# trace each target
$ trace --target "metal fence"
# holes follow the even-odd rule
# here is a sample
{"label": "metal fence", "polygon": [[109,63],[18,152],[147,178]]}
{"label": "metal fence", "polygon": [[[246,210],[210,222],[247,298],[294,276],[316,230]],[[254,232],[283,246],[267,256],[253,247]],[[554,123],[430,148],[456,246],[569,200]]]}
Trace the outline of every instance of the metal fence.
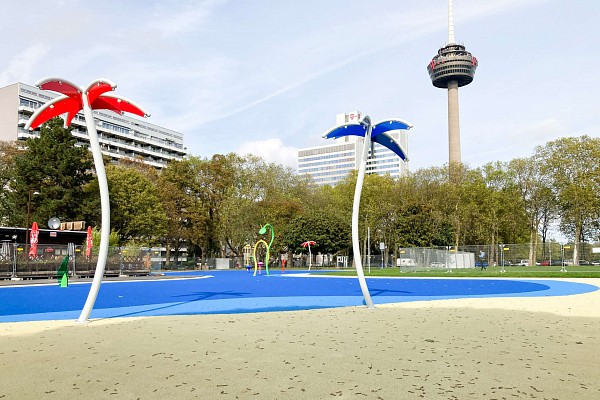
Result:
{"label": "metal fence", "polygon": [[[578,243],[578,256],[576,261],[574,256],[575,244],[554,243],[540,243],[536,245],[524,244],[474,245],[463,246],[421,247],[400,248],[393,252],[368,256],[363,254],[362,264],[364,268],[383,268],[398,267],[402,270],[410,271],[420,269],[434,270],[439,269],[472,268],[485,268],[489,266],[539,266],[574,265],[577,261],[577,265],[600,265],[600,244]],[[351,255],[345,256],[329,257],[327,263],[318,263],[313,255],[312,267],[322,267],[351,268],[353,259]],[[306,257],[294,260],[294,265],[300,267],[308,267],[308,262]],[[533,259],[530,263],[530,253]]]}
{"label": "metal fence", "polygon": [[[574,265],[576,261],[574,255],[575,246],[571,244],[549,243],[535,245],[523,244],[476,245],[453,247],[401,248],[395,251],[371,256],[363,255],[363,268],[385,268],[398,267],[402,270],[472,268],[493,266],[530,265],[542,266],[565,265]],[[3,241],[0,245],[0,279],[27,279],[56,277],[58,269],[65,257],[68,257],[68,268],[70,277],[89,277],[94,275],[97,261],[97,253],[86,257],[84,247],[72,245],[38,245],[35,257],[29,257],[29,246]],[[197,258],[185,257],[169,262],[155,249],[127,247],[109,247],[104,276],[145,275],[165,269],[227,269],[244,268],[242,258]],[[290,259],[286,267],[307,268],[353,268],[352,256],[315,255],[309,260],[307,255],[299,254]],[[578,243],[578,265],[600,265],[600,244]],[[272,260],[269,268],[281,268],[281,255]]]}
{"label": "metal fence", "polygon": [[578,243],[578,250],[577,259],[575,259],[575,244],[563,244],[552,242],[554,243],[540,243],[536,245],[522,244],[474,245],[451,247],[423,248],[409,248],[399,249],[398,266],[402,268],[464,268],[498,266],[545,266],[568,265],[600,265],[600,244]]}
{"label": "metal fence", "polygon": [[481,263],[486,263],[489,265],[519,265],[523,266],[532,265],[544,266],[555,265],[573,265],[577,262],[580,265],[600,264],[600,244],[583,243],[583,242],[577,244],[578,249],[577,260],[575,260],[575,244],[563,244],[554,242],[552,243],[540,243],[536,246],[525,244],[503,244],[495,246],[463,246],[458,249],[471,252],[476,255],[476,259]]}
{"label": "metal fence", "polygon": [[[0,279],[27,279],[56,277],[58,269],[65,258],[68,257],[68,269],[70,277],[85,277],[94,276],[98,255],[93,253],[88,258],[85,254],[85,248],[81,246],[69,245],[38,245],[36,256],[29,256],[30,246],[7,242],[3,242],[0,246]],[[137,275],[148,275],[152,270],[152,257],[150,249],[134,248],[110,247],[108,253],[104,276]]]}

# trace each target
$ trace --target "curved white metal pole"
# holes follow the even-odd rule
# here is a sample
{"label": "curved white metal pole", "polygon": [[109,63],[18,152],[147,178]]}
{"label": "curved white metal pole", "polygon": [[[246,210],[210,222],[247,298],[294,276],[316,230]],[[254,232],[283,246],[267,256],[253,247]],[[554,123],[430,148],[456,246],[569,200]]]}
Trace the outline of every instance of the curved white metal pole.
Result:
{"label": "curved white metal pole", "polygon": [[110,229],[110,213],[109,194],[107,180],[99,142],[92,111],[86,93],[82,93],[83,105],[83,109],[92,153],[100,190],[101,208],[101,238],[99,248],[99,252],[96,269],[87,299],[83,309],[77,321],[83,323],[88,321],[97,297],[104,272],[107,258]]}
{"label": "curved white metal pole", "polygon": [[372,309],[374,306],[365,280],[360,253],[359,240],[359,230],[358,223],[360,200],[368,156],[368,154],[370,147],[372,127],[370,118],[366,115],[363,119],[363,123],[367,124],[367,131],[365,135],[363,152],[360,163],[355,190],[352,215],[352,233],[353,253],[355,265],[361,290],[367,307]]}

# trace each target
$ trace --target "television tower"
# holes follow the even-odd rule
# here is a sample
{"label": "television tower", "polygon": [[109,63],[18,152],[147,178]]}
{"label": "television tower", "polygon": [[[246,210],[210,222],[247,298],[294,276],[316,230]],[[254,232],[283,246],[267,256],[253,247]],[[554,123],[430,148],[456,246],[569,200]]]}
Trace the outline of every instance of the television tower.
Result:
{"label": "television tower", "polygon": [[446,46],[439,49],[437,55],[433,57],[427,68],[433,85],[438,88],[443,88],[448,90],[448,127],[449,149],[449,164],[461,163],[458,88],[470,84],[473,80],[478,63],[476,57],[466,50],[465,46],[455,42],[452,6],[452,0],[449,0],[448,7],[448,41]]}

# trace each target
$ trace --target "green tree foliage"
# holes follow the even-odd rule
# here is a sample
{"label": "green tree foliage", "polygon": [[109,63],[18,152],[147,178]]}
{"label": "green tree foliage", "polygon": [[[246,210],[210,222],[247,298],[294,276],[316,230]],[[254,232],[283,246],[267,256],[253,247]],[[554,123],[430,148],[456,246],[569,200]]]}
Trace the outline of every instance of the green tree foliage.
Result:
{"label": "green tree foliage", "polygon": [[201,198],[202,188],[197,178],[199,166],[203,161],[195,156],[184,160],[170,162],[168,167],[161,172],[158,179],[158,193],[167,221],[163,242],[167,248],[167,259],[170,260],[171,251],[175,252],[175,259],[177,259],[181,248],[186,247],[189,254],[201,255],[196,250],[205,242],[207,216]]}
{"label": "green tree foliage", "polygon": [[561,230],[573,239],[576,245],[573,258],[577,264],[579,250],[577,243],[585,239],[597,225],[596,221],[600,216],[600,139],[585,136],[564,138],[549,142],[545,146],[536,148],[536,158],[545,161],[542,165],[542,173],[550,185],[555,197],[561,217]]}
{"label": "green tree foliage", "polygon": [[[371,253],[379,253],[379,242],[384,242],[389,251],[396,252],[400,247],[491,244],[492,254],[504,243],[530,243],[530,260],[537,259],[537,242],[546,240],[549,224],[560,223],[561,230],[575,241],[597,239],[600,228],[600,140],[583,136],[576,138],[563,138],[539,147],[531,157],[487,164],[478,168],[458,165],[421,169],[401,179],[375,175],[365,176],[359,220],[362,250],[367,253],[366,231],[371,230]],[[124,162],[106,167],[110,191],[112,228],[118,232],[120,242],[161,243],[177,257],[181,248],[187,248],[188,254],[204,257],[242,256],[242,247],[263,238],[258,232],[261,226],[269,222],[276,232],[271,254],[305,251],[300,244],[308,240],[316,240],[315,252],[347,254],[351,251],[351,217],[356,178],[355,172],[335,186],[314,187],[305,178],[295,175],[291,169],[270,163],[251,155],[241,156],[234,153],[207,158],[193,157],[171,162],[167,168],[159,172],[138,162]],[[13,144],[3,143],[0,147],[0,206],[3,224],[24,225],[29,190],[36,189],[42,194],[32,197],[32,215],[41,222],[54,215],[64,220],[84,219],[91,225],[98,226],[100,206],[96,179],[92,180],[91,157],[87,150],[75,146],[75,139],[61,125],[60,120],[54,120],[42,128],[41,137],[28,141],[26,151]]]}
{"label": "green tree foliage", "polygon": [[351,248],[351,233],[348,227],[348,222],[335,217],[320,209],[310,209],[293,219],[284,234],[284,241],[289,247],[287,248],[296,253],[308,251],[300,245],[304,242],[311,240],[317,243],[312,249],[313,254],[321,253],[325,254],[329,253],[333,254]]}
{"label": "green tree foliage", "polygon": [[15,217],[16,205],[13,203],[14,199],[10,194],[10,188],[11,182],[17,175],[16,165],[15,160],[18,155],[24,151],[18,146],[17,142],[10,142],[0,141],[0,225],[9,225],[12,217]]}
{"label": "green tree foliage", "polygon": [[[528,222],[528,227],[529,235],[528,240],[530,244],[529,261],[530,265],[534,264],[537,257],[538,242],[541,236],[542,243],[546,243],[546,237],[550,222],[558,216],[557,212],[556,203],[547,178],[541,171],[544,160],[533,157],[526,158],[517,158],[512,160],[508,163],[507,172],[510,181],[515,187],[523,207],[523,211]],[[543,255],[544,258],[548,257]]]}
{"label": "green tree foliage", "polygon": [[[141,242],[150,244],[155,243],[164,236],[167,220],[165,213],[160,201],[154,181],[145,173],[134,167],[122,165],[107,165],[106,170],[109,192],[111,215],[111,230],[116,231],[121,243],[137,239]],[[98,184],[96,179],[93,191],[98,192]]]}
{"label": "green tree foliage", "polygon": [[228,154],[229,164],[232,168],[229,196],[225,197],[221,203],[220,244],[222,249],[230,249],[239,256],[244,245],[253,244],[260,238],[258,231],[262,225],[269,223],[275,228],[276,236],[272,248],[273,253],[281,252],[295,245],[286,240],[287,233],[291,228],[292,221],[304,211],[309,190],[306,179],[296,176],[291,169],[272,163],[267,163],[258,157],[247,155],[243,157],[232,154]]}
{"label": "green tree foliage", "polygon": [[9,193],[9,201],[15,211],[8,222],[17,226],[25,226],[27,205],[30,190],[37,190],[40,194],[32,197],[31,206],[31,220],[45,223],[50,218],[55,216],[64,221],[83,220],[85,199],[84,186],[92,180],[91,168],[92,164],[91,155],[86,148],[77,146],[77,141],[71,134],[71,129],[64,129],[62,119],[54,118],[42,126],[38,137],[28,139],[26,143],[26,150],[14,156],[14,178],[8,183]]}
{"label": "green tree foliage", "polygon": [[[93,254],[98,254],[101,240],[101,230],[97,229],[98,228],[93,228],[92,232]],[[119,237],[116,231],[111,231],[109,235],[109,247],[115,247],[119,246]],[[85,248],[87,244],[87,239],[83,241],[82,246]]]}
{"label": "green tree foliage", "polygon": [[224,256],[220,241],[220,224],[222,220],[222,205],[226,198],[232,194],[233,188],[235,157],[216,154],[211,158],[199,163],[196,177],[200,190],[198,194],[201,202],[206,213],[203,252],[211,256]]}

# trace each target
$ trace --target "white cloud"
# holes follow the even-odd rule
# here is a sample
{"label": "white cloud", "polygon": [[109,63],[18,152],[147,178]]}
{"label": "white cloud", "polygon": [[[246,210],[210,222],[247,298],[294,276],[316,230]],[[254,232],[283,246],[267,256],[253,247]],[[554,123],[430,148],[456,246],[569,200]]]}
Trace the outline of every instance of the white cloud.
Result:
{"label": "white cloud", "polygon": [[568,136],[570,133],[567,126],[560,120],[553,118],[549,118],[541,121],[537,121],[510,132],[510,136],[516,139],[524,140],[535,142],[543,141],[543,142],[555,139],[561,136]]}
{"label": "white cloud", "polygon": [[464,148],[465,162],[474,167],[482,165],[488,162],[497,160],[504,161],[508,161],[516,157],[526,157],[530,156],[534,153],[536,146],[542,146],[549,142],[557,139],[561,137],[566,137],[576,135],[561,120],[554,118],[550,118],[534,122],[521,126],[517,126],[515,130],[509,128],[504,131],[498,131],[494,134],[489,136],[481,136],[477,140],[465,141]]}
{"label": "white cloud", "polygon": [[284,145],[281,139],[277,138],[270,138],[270,139],[246,142],[240,145],[236,151],[237,154],[243,155],[250,154],[261,157],[266,161],[281,164],[296,169],[298,149],[297,148]]}
{"label": "white cloud", "polygon": [[[418,38],[444,29],[444,22],[447,17],[445,7],[422,5],[418,9],[382,15],[378,13],[368,14],[361,20],[341,21],[314,31],[309,31],[298,37],[273,53],[271,48],[257,47],[257,52],[267,51],[269,62],[247,67],[249,71],[244,71],[242,81],[230,86],[230,93],[244,93],[217,105],[212,101],[214,111],[195,119],[194,125],[188,128],[201,128],[204,124],[233,117],[243,112],[273,100],[289,92],[308,85],[329,74],[333,74],[356,62],[378,60],[386,51],[397,52],[403,45]],[[499,14],[523,5],[523,0],[496,0],[484,4],[474,1],[467,7],[463,16],[464,20],[470,20],[489,15]],[[401,34],[390,36],[390,32],[398,31],[398,25],[402,26]],[[524,3],[535,3],[547,0],[529,0]],[[352,45],[339,45],[349,41]],[[304,53],[307,57],[297,57]],[[355,35],[358,30],[361,34]]]}
{"label": "white cloud", "polygon": [[[301,2],[266,0],[258,2],[234,2],[227,0],[167,0],[86,2],[79,0],[34,0],[35,8],[23,2],[7,2],[4,15],[28,15],[28,26],[23,28],[17,19],[6,17],[0,28],[6,38],[19,31],[19,40],[3,43],[4,60],[0,62],[0,84],[33,83],[46,75],[60,76],[82,85],[101,76],[117,82],[119,94],[140,103],[153,114],[149,122],[182,132],[191,154],[207,156],[234,151],[252,153],[271,161],[295,167],[296,149],[324,144],[321,134],[334,123],[334,114],[358,108],[376,118],[392,115],[404,117],[416,125],[411,134],[411,169],[447,161],[445,95],[431,86],[425,68],[438,46],[445,42],[447,10],[444,2],[373,0],[365,10],[363,3],[338,0],[318,3],[318,10]],[[464,160],[476,165],[488,161],[530,155],[536,146],[562,136],[586,134],[600,137],[600,125],[597,114],[598,94],[595,77],[582,68],[571,75],[568,84],[559,85],[560,96],[542,82],[551,82],[559,71],[572,70],[572,60],[586,59],[586,66],[595,64],[598,39],[592,32],[599,5],[591,1],[578,8],[547,0],[463,0],[454,3],[456,38],[465,41],[481,60],[475,84],[461,92],[461,138]],[[553,49],[562,44],[564,64],[556,64]],[[552,24],[559,18],[561,29]]]}
{"label": "white cloud", "polygon": [[169,2],[165,4],[161,4],[155,11],[153,21],[160,20],[161,24],[155,24],[152,21],[152,27],[160,32],[167,37],[175,36],[189,32],[198,29],[206,19],[210,17],[214,9],[224,3],[224,1],[218,0],[209,0],[199,3],[197,2],[192,2],[180,8],[181,4],[177,2],[173,4]]}
{"label": "white cloud", "polygon": [[27,48],[20,53],[14,56],[6,68],[0,72],[0,85],[2,86],[14,83],[20,81],[37,81],[39,77],[32,79],[32,71],[36,70],[37,66],[49,51],[48,47],[40,45],[34,45]]}

